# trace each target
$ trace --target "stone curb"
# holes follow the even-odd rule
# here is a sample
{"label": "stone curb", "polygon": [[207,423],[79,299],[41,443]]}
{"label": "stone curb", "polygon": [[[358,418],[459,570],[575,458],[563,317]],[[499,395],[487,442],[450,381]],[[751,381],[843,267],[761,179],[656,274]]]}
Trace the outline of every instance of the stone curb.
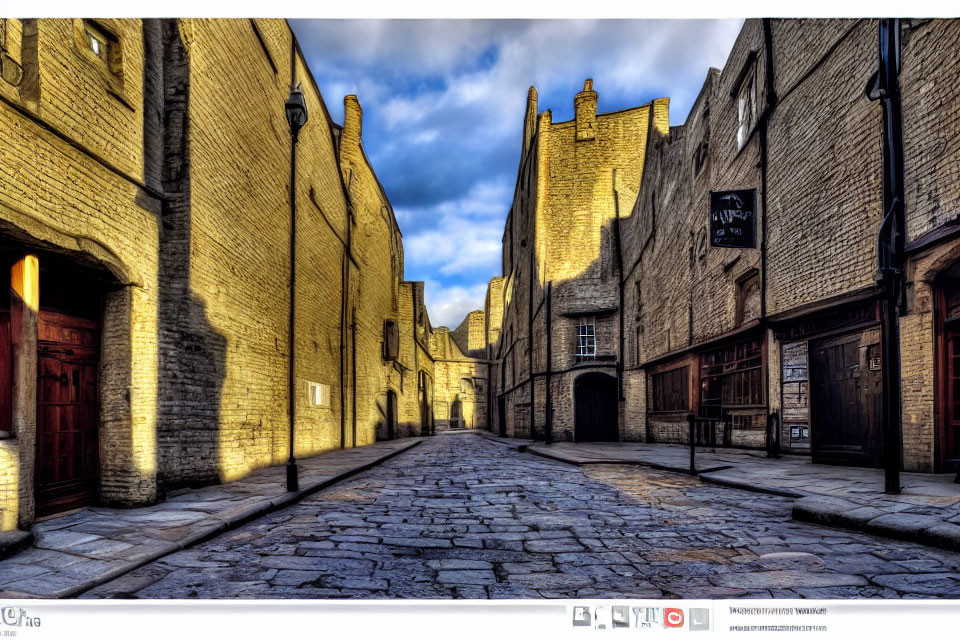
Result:
{"label": "stone curb", "polygon": [[[898,539],[947,550],[960,552],[960,526],[929,516],[901,513],[890,513],[873,506],[858,504],[842,498],[805,493],[750,483],[717,471],[734,468],[733,464],[719,467],[699,470],[698,475],[703,482],[715,485],[794,499],[791,514],[793,520],[833,527],[859,531],[886,538]],[[689,475],[687,467],[629,460],[623,461],[606,460],[592,461],[576,461],[520,445],[519,450],[546,458],[576,466],[603,464],[625,464],[642,466]],[[488,440],[509,446],[513,444],[490,436],[485,436]]]}
{"label": "stone curb", "polygon": [[747,491],[797,499],[809,496],[810,494],[784,489],[779,489],[750,483],[716,472],[733,468],[733,464],[717,468],[703,470],[698,474],[701,480],[707,483],[725,487],[734,488]]}
{"label": "stone curb", "polygon": [[300,490],[265,499],[249,508],[219,523],[207,526],[171,544],[134,562],[114,568],[97,577],[54,593],[52,598],[59,599],[74,597],[166,556],[188,548],[217,536],[225,532],[239,527],[257,518],[299,501],[310,495],[378,465],[422,443],[422,438],[363,465],[352,468],[337,475],[308,483]]}
{"label": "stone curb", "polygon": [[[573,460],[569,458],[546,452],[541,449],[533,449],[527,446],[524,451],[532,454],[577,466],[604,465],[623,465],[642,466],[670,472],[689,474],[689,467],[685,466],[671,465],[646,461],[623,459]],[[731,465],[720,465],[698,471],[698,474],[722,470],[731,468]]]}
{"label": "stone curb", "polygon": [[34,535],[31,531],[12,530],[8,531],[0,532],[0,559],[8,557],[18,552],[31,545],[34,539]]}
{"label": "stone curb", "polygon": [[960,525],[953,524],[931,516],[903,513],[885,513],[874,507],[859,505],[843,499],[824,496],[808,496],[795,501],[792,510],[792,519],[840,528],[852,529],[883,537],[908,541],[952,551],[960,551]]}

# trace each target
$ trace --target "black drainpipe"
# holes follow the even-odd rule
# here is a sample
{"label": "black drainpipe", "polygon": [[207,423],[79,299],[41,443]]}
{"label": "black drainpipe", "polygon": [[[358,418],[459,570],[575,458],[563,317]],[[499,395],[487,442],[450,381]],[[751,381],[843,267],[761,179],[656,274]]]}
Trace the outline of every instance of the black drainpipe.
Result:
{"label": "black drainpipe", "polygon": [[529,270],[528,277],[529,281],[528,320],[528,373],[530,384],[530,438],[535,440],[535,385],[533,349],[534,342],[533,327],[533,296],[534,288],[533,284],[534,264],[535,251],[533,245],[530,248]]}
{"label": "black drainpipe", "polygon": [[[768,199],[769,121],[777,104],[773,39],[771,18],[762,19],[764,42],[765,89],[766,105],[759,123],[760,162],[761,182],[761,242],[760,246],[761,260],[761,297],[760,320],[764,336],[764,348],[769,350],[766,305],[768,280],[767,276],[768,264],[767,246],[768,228]],[[769,365],[763,368],[766,411],[768,428],[767,433],[767,451],[769,457],[779,457],[780,441],[779,422],[770,418]]]}
{"label": "black drainpipe", "polygon": [[[624,276],[621,237],[621,221],[618,194],[616,190],[616,169],[613,169],[613,182],[615,213],[615,219],[614,234],[618,276],[619,316],[619,344],[616,370],[618,389],[618,400],[622,402],[625,398],[623,386],[623,367],[625,338],[624,325]],[[623,411],[618,411],[618,416],[622,418]]]}
{"label": "black drainpipe", "polygon": [[545,444],[549,445],[552,441],[552,402],[551,398],[552,360],[552,281],[548,281],[547,284],[545,306],[546,320],[546,376],[545,399],[546,420],[545,431]]}
{"label": "black drainpipe", "polygon": [[867,86],[868,99],[881,101],[883,116],[883,217],[878,235],[878,279],[883,286],[884,296],[881,304],[882,318],[882,353],[886,362],[882,368],[883,436],[883,454],[885,473],[885,493],[900,494],[899,474],[902,456],[902,423],[900,389],[901,384],[899,316],[903,313],[905,250],[904,155],[902,133],[902,117],[899,81],[901,20],[897,19],[880,19],[879,23],[878,42],[878,71]]}
{"label": "black drainpipe", "polygon": [[352,447],[356,447],[357,425],[356,392],[357,388],[356,357],[356,330],[357,326],[356,317],[356,311],[355,307],[351,309],[351,398],[351,416],[352,434],[351,443]]}

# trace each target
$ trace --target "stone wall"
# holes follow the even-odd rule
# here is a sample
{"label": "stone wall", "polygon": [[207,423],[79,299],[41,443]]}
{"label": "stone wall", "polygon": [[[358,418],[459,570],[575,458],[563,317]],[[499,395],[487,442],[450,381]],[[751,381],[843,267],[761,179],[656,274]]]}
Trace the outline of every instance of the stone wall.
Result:
{"label": "stone wall", "polygon": [[[386,392],[398,393],[399,436],[430,432],[433,366],[428,347],[430,327],[422,301],[422,283],[403,283],[403,247],[390,204],[362,149],[360,104],[348,96],[344,127],[334,124],[288,25],[283,20],[6,20],[0,87],[0,127],[11,153],[0,160],[0,235],[20,252],[3,257],[26,265],[24,254],[39,255],[40,267],[55,258],[105,283],[100,358],[100,502],[121,505],[150,503],[172,487],[237,479],[258,468],[286,461],[289,444],[288,393],[290,286],[290,134],[283,110],[292,82],[302,86],[310,119],[299,134],[295,191],[297,207],[295,350],[295,453],[299,458],[334,448],[367,444],[384,435]],[[13,408],[13,438],[0,442],[0,522],[4,528],[29,525],[34,511],[35,386],[24,372]],[[387,319],[399,324],[399,358],[387,361],[383,343]],[[15,371],[36,372],[36,351],[20,340]],[[91,28],[109,41],[98,56],[86,38]]]}

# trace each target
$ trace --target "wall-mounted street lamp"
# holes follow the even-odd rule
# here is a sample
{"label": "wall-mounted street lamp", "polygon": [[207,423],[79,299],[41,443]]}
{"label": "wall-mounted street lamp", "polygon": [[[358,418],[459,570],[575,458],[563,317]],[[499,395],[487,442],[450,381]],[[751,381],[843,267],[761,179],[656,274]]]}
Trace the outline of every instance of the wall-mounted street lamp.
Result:
{"label": "wall-mounted street lamp", "polygon": [[289,456],[286,468],[286,491],[298,491],[298,472],[294,453],[295,393],[296,384],[295,379],[295,285],[296,263],[296,153],[299,131],[306,124],[308,117],[304,95],[300,84],[292,85],[290,94],[285,104],[285,111],[291,134],[290,179],[291,230],[290,235],[290,295],[288,343],[289,363],[288,378],[289,416]]}

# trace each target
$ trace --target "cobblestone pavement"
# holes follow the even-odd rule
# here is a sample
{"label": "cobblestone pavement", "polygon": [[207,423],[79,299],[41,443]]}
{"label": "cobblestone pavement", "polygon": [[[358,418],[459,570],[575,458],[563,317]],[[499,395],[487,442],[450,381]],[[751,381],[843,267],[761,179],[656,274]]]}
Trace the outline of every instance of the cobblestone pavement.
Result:
{"label": "cobblestone pavement", "polygon": [[720,598],[739,597],[960,597],[960,554],[790,520],[789,499],[705,484],[681,474],[617,465],[581,468],[523,453],[473,434],[435,437],[388,462],[211,541],[168,556],[88,592],[84,597],[201,598],[513,598],[654,597]]}

